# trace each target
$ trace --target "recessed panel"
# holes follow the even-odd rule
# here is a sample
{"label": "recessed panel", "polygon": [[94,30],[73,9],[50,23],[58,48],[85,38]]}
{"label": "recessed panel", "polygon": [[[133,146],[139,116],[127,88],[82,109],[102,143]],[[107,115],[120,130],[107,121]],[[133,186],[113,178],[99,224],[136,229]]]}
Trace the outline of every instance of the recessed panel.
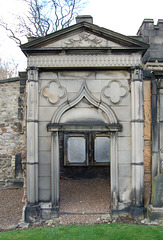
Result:
{"label": "recessed panel", "polygon": [[96,137],[94,140],[94,158],[95,162],[100,163],[106,163],[110,162],[110,138],[108,137]]}

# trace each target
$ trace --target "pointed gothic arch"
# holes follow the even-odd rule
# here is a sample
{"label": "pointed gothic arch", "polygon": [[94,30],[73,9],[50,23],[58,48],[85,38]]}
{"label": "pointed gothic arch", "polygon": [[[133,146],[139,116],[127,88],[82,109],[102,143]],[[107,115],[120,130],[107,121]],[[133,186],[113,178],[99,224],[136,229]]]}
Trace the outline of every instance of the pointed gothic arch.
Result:
{"label": "pointed gothic arch", "polygon": [[51,123],[59,124],[61,118],[64,113],[74,107],[79,103],[81,102],[83,98],[87,98],[85,99],[96,108],[100,109],[101,110],[105,113],[109,120],[108,123],[113,124],[117,124],[117,119],[115,114],[108,105],[102,102],[101,102],[92,95],[87,86],[86,82],[85,80],[78,94],[75,98],[68,102],[67,102],[59,107],[57,111],[53,115]]}

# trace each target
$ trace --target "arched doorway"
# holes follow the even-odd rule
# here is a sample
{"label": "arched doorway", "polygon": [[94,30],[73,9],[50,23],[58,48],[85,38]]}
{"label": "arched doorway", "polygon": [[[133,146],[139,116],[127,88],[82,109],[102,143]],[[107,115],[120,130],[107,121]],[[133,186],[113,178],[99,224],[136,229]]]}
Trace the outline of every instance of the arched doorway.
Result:
{"label": "arched doorway", "polygon": [[[116,140],[117,136],[117,132],[121,130],[121,126],[117,123],[117,119],[113,111],[105,104],[100,102],[92,96],[87,87],[86,83],[84,83],[79,93],[72,101],[65,104],[59,108],[53,116],[51,124],[49,124],[48,128],[52,133],[51,174],[51,198],[54,208],[59,208],[60,192],[62,198],[62,193],[59,189],[60,177],[67,179],[83,180],[83,184],[85,179],[96,179],[96,182],[100,183],[99,179],[104,182],[102,179],[106,179],[106,186],[106,191],[109,197],[110,203],[116,207],[118,186],[117,173],[117,145]],[[86,186],[91,185],[90,188],[95,190],[95,186],[98,187],[98,184],[92,181],[86,183]],[[111,182],[111,194],[109,195],[109,182]],[[78,182],[78,188],[81,188],[81,182]],[[84,192],[84,190],[79,189],[79,193]],[[99,200],[102,195],[99,190]],[[65,187],[66,191],[70,193],[67,187]],[[106,209],[110,207],[108,202]],[[68,202],[68,197],[66,197],[66,201]],[[65,186],[61,186],[63,190]],[[60,207],[64,212],[64,208]]]}

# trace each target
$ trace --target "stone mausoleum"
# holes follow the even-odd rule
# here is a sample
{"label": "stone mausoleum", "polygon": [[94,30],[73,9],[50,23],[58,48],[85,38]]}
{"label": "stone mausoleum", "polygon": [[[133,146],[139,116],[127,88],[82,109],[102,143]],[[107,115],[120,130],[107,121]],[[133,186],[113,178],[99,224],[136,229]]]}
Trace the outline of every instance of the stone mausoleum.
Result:
{"label": "stone mausoleum", "polygon": [[[58,216],[60,211],[60,177],[81,179],[94,178],[105,178],[109,179],[111,214],[129,214],[134,217],[143,217],[147,210],[150,219],[163,219],[163,177],[162,173],[163,167],[163,130],[162,126],[163,116],[162,98],[163,94],[163,20],[159,20],[157,25],[150,19],[145,19],[136,36],[129,37],[95,25],[91,16],[78,16],[74,25],[41,38],[29,39],[28,43],[21,45],[21,49],[27,57],[27,74],[21,73],[19,78],[14,79],[20,83],[20,91],[18,95],[18,119],[15,132],[19,138],[26,135],[26,141],[22,143],[28,148],[25,155],[25,148],[20,149],[18,164],[13,166],[19,169],[20,178],[15,176],[18,181],[24,176],[25,182],[25,192],[27,196],[25,210],[25,221],[30,222],[36,221],[42,218],[49,219]],[[4,84],[11,84],[13,79],[1,81],[0,88]],[[22,162],[23,166],[22,173],[19,168]]]}

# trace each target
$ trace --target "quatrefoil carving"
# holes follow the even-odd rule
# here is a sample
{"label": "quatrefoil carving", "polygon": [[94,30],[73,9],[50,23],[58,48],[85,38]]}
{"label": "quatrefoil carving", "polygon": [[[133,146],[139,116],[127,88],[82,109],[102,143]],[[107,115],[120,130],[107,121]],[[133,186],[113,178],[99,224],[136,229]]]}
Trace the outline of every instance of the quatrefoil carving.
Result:
{"label": "quatrefoil carving", "polygon": [[44,87],[42,90],[42,95],[47,98],[50,103],[55,104],[59,103],[60,99],[65,97],[66,95],[66,89],[62,86],[61,85],[58,81],[51,81],[48,86]]}
{"label": "quatrefoil carving", "polygon": [[125,98],[128,94],[128,89],[127,87],[122,85],[119,81],[115,80],[114,80],[110,82],[107,86],[102,89],[102,93],[104,97],[109,98],[112,103],[115,104],[119,104],[123,98]]}

